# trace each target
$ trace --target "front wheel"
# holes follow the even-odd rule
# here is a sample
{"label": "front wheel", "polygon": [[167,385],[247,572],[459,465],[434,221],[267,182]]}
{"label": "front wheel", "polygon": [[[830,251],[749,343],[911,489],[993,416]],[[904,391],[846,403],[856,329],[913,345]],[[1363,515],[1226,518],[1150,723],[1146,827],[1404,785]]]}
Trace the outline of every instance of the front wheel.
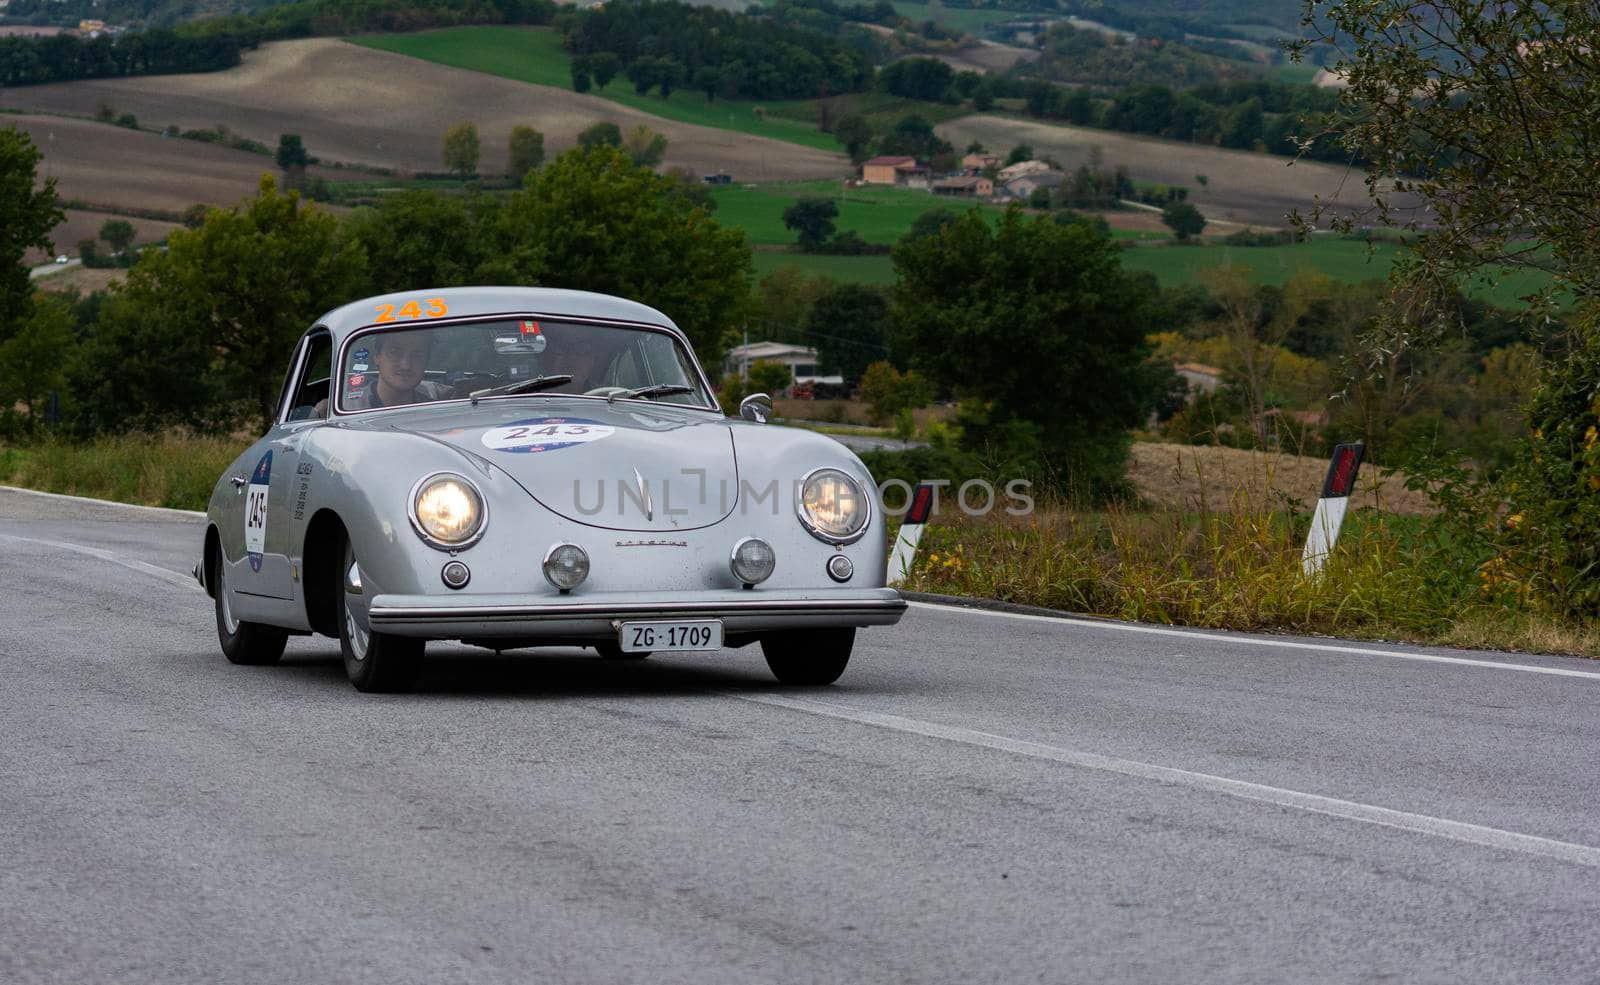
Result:
{"label": "front wheel", "polygon": [[270,665],[279,661],[286,647],[287,633],[283,630],[261,624],[235,619],[232,610],[232,602],[226,580],[226,563],[218,548],[213,554],[212,562],[215,575],[214,606],[219,643],[224,654],[230,662],[239,665]]}
{"label": "front wheel", "polygon": [[334,590],[338,593],[337,606],[342,656],[348,679],[359,691],[371,693],[410,691],[420,673],[425,644],[423,640],[396,636],[372,631],[366,621],[366,597],[352,545],[347,540],[342,554],[343,562]]}
{"label": "front wheel", "polygon": [[791,685],[822,686],[834,683],[844,672],[852,653],[855,627],[846,627],[788,632],[761,639],[761,646],[770,669],[780,682]]}

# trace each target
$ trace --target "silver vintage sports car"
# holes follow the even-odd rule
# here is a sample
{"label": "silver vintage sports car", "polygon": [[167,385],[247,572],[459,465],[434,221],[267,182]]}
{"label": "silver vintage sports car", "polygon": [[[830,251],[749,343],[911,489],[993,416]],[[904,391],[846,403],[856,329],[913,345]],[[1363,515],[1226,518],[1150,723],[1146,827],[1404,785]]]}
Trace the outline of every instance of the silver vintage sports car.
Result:
{"label": "silver vintage sports car", "polygon": [[601,294],[530,288],[460,288],[375,297],[338,308],[317,321],[299,342],[271,429],[222,475],[210,499],[203,550],[195,575],[213,598],[220,646],[235,664],[276,662],[290,633],[338,637],[350,681],[364,692],[406,689],[419,673],[426,640],[450,640],[502,650],[536,646],[585,646],[616,660],[662,651],[703,651],[759,643],[772,672],[784,683],[819,685],[836,681],[849,660],[857,627],[896,624],[906,604],[885,582],[886,526],[870,475],[858,459],[835,441],[805,431],[764,426],[772,405],[760,395],[746,400],[739,420],[724,417],[682,332],[656,309]]}

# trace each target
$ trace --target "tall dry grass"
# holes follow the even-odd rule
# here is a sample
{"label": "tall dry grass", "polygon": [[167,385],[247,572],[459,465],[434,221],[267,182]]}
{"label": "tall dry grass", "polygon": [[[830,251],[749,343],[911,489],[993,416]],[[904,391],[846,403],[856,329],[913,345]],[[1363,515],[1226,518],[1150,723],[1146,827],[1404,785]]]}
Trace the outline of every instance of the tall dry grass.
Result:
{"label": "tall dry grass", "polygon": [[200,437],[176,433],[106,437],[79,444],[48,440],[36,444],[0,446],[0,483],[45,491],[180,509],[204,510],[215,482],[250,442],[234,438]]}

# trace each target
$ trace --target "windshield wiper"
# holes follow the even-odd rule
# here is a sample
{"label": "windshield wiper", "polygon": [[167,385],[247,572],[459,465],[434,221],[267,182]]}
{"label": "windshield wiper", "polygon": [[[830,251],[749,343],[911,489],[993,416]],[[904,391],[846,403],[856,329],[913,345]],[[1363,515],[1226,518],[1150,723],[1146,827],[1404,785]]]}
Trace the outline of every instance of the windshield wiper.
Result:
{"label": "windshield wiper", "polygon": [[608,398],[608,402],[614,402],[619,396],[625,396],[631,399],[644,397],[651,398],[659,396],[688,393],[694,393],[694,387],[680,384],[657,384],[636,389],[611,394]]}
{"label": "windshield wiper", "polygon": [[531,392],[569,383],[574,378],[569,374],[555,374],[536,377],[471,392],[469,396],[472,404],[476,405],[481,397]]}

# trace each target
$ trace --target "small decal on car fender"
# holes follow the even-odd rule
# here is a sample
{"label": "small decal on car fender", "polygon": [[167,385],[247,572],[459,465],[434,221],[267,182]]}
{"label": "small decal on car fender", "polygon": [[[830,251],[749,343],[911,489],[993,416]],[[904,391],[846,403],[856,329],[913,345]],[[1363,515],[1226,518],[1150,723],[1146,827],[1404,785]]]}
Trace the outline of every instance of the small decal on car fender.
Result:
{"label": "small decal on car fender", "polygon": [[515,453],[531,453],[557,450],[610,437],[616,431],[613,426],[589,419],[552,417],[525,420],[490,429],[482,435],[481,442],[485,447],[495,451]]}
{"label": "small decal on car fender", "polygon": [[252,571],[257,572],[261,570],[264,555],[266,526],[269,497],[272,453],[269,449],[259,461],[252,473],[247,492],[244,523],[245,547]]}

